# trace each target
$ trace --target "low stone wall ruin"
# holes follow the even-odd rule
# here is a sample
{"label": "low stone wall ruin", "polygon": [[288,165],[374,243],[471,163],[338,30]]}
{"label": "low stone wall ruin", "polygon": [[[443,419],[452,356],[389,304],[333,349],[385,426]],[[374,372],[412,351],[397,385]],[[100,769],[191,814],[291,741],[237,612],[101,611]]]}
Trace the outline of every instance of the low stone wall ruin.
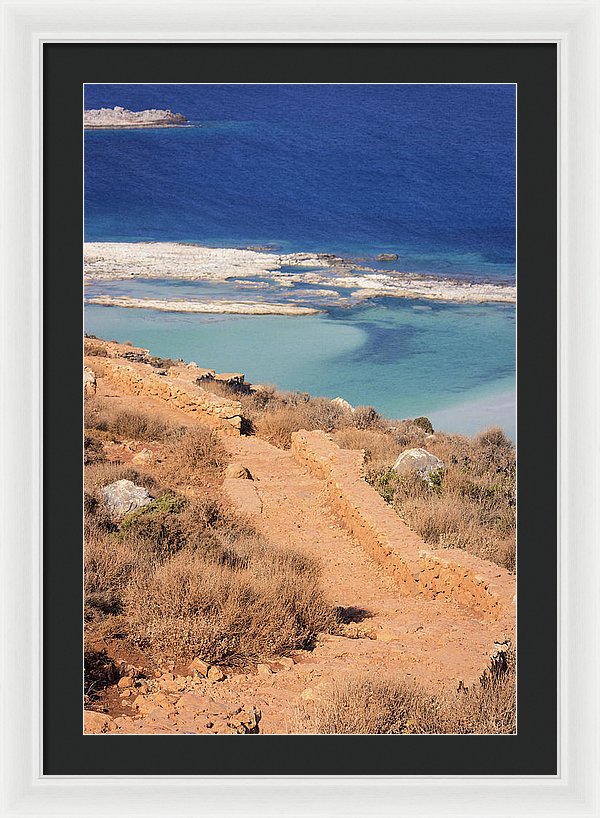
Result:
{"label": "low stone wall ruin", "polygon": [[324,480],[332,509],[343,527],[347,529],[371,556],[392,575],[401,592],[406,595],[422,595],[428,598],[446,598],[466,608],[479,618],[496,621],[509,633],[514,632],[515,612],[515,578],[503,568],[457,549],[431,550],[423,540],[403,522],[392,508],[362,477],[364,452],[340,449],[327,434],[319,431],[300,431],[292,434],[292,450],[297,460],[316,476]]}
{"label": "low stone wall ruin", "polygon": [[[183,364],[161,369],[144,361],[150,358],[148,351],[124,345],[87,338],[85,343],[88,356],[84,359],[87,364],[101,360],[105,378],[126,394],[143,395],[159,399],[187,413],[193,414],[205,424],[231,435],[239,435],[242,421],[240,401],[217,395],[203,388],[197,383],[197,379],[219,380],[227,383],[229,378],[236,382],[244,376],[236,374],[226,377],[217,375],[211,370]],[[99,358],[89,354],[94,351],[97,356],[100,349],[104,354]]]}

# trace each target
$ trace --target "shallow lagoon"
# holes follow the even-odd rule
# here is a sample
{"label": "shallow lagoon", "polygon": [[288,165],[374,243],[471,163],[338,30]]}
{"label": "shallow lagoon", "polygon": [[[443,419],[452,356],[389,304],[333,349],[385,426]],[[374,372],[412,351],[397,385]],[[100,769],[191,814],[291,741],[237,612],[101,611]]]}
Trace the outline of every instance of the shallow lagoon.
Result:
{"label": "shallow lagoon", "polygon": [[427,415],[444,430],[472,434],[491,424],[500,425],[515,439],[515,305],[464,305],[381,297],[352,308],[333,308],[323,314],[303,317],[194,315],[87,305],[85,309],[86,332],[142,346],[161,356],[182,358],[219,371],[242,371],[250,382],[274,384],[281,389],[299,390],[330,397],[340,395],[355,405],[371,405],[386,416],[398,418]]}

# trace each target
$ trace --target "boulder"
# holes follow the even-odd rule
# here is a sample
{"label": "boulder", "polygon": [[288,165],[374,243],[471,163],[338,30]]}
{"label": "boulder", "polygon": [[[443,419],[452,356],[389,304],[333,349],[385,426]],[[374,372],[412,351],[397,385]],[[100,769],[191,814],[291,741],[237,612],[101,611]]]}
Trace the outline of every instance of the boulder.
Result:
{"label": "boulder", "polygon": [[93,370],[89,366],[84,366],[84,396],[89,397],[94,396],[96,393],[97,384],[96,380],[96,376]]}
{"label": "boulder", "polygon": [[444,463],[434,455],[422,448],[408,449],[401,453],[392,467],[395,472],[399,474],[405,474],[416,471],[424,477],[428,477],[433,472],[444,467]]}
{"label": "boulder", "polygon": [[124,516],[129,513],[148,505],[152,500],[151,496],[143,486],[138,486],[129,480],[122,479],[106,486],[102,490],[102,496],[109,511],[116,518]]}
{"label": "boulder", "polygon": [[248,468],[240,464],[230,464],[226,469],[224,477],[227,479],[253,479],[251,474]]}

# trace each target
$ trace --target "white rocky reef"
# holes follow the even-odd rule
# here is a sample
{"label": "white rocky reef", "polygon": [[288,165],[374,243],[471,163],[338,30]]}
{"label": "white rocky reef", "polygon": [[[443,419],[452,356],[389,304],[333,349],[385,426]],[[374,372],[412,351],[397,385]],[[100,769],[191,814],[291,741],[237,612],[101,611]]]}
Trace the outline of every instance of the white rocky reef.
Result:
{"label": "white rocky reef", "polygon": [[[297,253],[287,254],[232,248],[211,248],[198,245],[167,242],[112,243],[108,242],[84,244],[84,274],[87,282],[139,278],[219,281],[261,277],[280,288],[291,288],[301,284],[328,288],[328,297],[343,297],[330,288],[336,287],[347,291],[346,295],[356,302],[366,298],[386,296],[472,303],[496,302],[513,303],[516,299],[515,285],[452,279],[393,270],[383,271],[354,264],[334,255],[319,253]],[[303,297],[311,296],[311,291],[304,289]]]}
{"label": "white rocky reef", "polygon": [[318,314],[320,310],[288,303],[248,302],[238,302],[219,300],[208,301],[157,299],[143,299],[124,296],[98,296],[86,299],[86,303],[127,308],[143,308],[169,312],[196,313],[266,315],[305,315]]}
{"label": "white rocky reef", "polygon": [[172,112],[171,110],[149,109],[141,111],[130,111],[118,105],[113,108],[90,109],[84,111],[84,127],[90,129],[109,128],[107,129],[122,128],[169,127],[182,125],[188,122],[187,118],[181,114]]}

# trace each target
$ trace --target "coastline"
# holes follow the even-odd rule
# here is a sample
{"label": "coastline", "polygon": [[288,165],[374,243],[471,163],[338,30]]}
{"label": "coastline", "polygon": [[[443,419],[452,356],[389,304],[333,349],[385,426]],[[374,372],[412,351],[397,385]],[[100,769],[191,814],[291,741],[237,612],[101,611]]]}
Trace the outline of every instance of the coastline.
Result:
{"label": "coastline", "polygon": [[190,123],[150,123],[128,124],[84,124],[84,130],[134,130],[145,129],[168,128],[175,128],[190,127]]}
{"label": "coastline", "polygon": [[516,289],[514,285],[439,277],[396,270],[385,270],[356,264],[332,254],[320,253],[296,253],[286,254],[234,248],[218,248],[172,242],[85,242],[84,247],[84,277],[86,282],[105,282],[138,278],[216,282],[233,279],[264,278],[279,287],[288,288],[298,284],[349,290],[349,297],[357,301],[380,296],[479,304],[484,303],[516,303]]}

